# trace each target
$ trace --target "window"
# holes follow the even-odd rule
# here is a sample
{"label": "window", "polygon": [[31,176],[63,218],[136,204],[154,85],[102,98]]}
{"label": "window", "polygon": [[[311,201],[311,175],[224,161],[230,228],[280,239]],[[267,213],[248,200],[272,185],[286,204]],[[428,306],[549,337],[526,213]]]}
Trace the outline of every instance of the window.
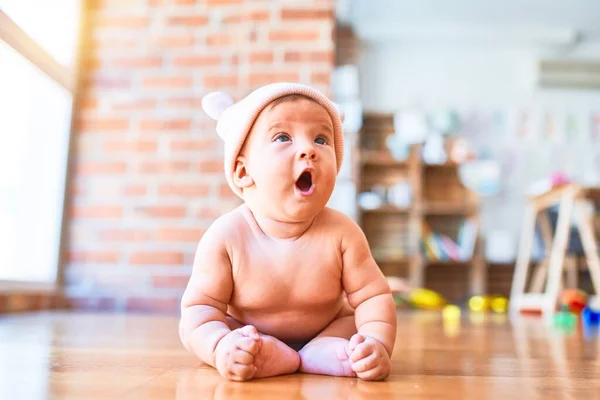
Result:
{"label": "window", "polygon": [[75,64],[76,35],[79,19],[79,0],[64,0],[48,2],[29,0],[0,0],[0,280],[54,283],[57,277],[66,172],[73,96],[71,81]]}

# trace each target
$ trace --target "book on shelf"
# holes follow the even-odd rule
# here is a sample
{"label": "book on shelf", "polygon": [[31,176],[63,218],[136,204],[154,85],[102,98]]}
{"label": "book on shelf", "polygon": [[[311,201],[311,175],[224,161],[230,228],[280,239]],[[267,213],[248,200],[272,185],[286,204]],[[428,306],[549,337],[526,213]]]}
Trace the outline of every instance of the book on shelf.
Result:
{"label": "book on shelf", "polygon": [[473,219],[466,219],[461,226],[458,233],[457,241],[452,240],[448,235],[433,231],[427,223],[423,223],[422,234],[420,241],[421,250],[426,260],[444,262],[452,261],[457,262],[464,262],[472,259],[477,237],[477,225]]}

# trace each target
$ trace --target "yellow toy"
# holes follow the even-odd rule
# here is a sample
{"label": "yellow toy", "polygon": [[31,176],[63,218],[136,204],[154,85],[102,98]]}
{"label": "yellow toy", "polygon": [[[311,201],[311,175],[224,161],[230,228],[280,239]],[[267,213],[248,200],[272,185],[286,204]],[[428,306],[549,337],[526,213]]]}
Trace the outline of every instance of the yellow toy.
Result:
{"label": "yellow toy", "polygon": [[414,288],[410,293],[408,297],[411,302],[415,307],[425,309],[439,309],[443,307],[447,302],[445,298],[438,293],[434,291],[428,289],[420,288]]}

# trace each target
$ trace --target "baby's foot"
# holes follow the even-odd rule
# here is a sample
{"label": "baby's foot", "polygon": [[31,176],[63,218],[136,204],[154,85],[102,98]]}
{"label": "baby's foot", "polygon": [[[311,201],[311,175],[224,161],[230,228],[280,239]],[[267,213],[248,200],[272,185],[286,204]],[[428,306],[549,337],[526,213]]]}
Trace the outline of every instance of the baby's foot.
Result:
{"label": "baby's foot", "polygon": [[299,357],[297,353],[282,342],[275,338],[270,336],[259,334],[254,326],[249,325],[232,331],[219,342],[216,352],[216,367],[222,376],[231,380],[240,381],[292,373],[297,370],[299,363]]}
{"label": "baby's foot", "polygon": [[391,360],[384,346],[380,342],[369,336],[365,336],[358,334],[354,334],[350,340],[349,347],[349,352],[351,367],[359,378],[365,380],[384,380],[389,376],[391,369]]}
{"label": "baby's foot", "polygon": [[340,376],[356,376],[356,373],[352,370],[349,358],[349,340],[336,337],[322,337],[312,341],[299,351],[301,361],[300,368],[301,372],[325,375]]}

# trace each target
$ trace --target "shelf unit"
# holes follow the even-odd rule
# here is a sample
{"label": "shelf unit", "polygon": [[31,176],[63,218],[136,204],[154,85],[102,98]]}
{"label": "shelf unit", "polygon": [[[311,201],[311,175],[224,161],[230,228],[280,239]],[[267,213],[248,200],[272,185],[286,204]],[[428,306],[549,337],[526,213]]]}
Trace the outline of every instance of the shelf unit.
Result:
{"label": "shelf unit", "polygon": [[[481,253],[482,248],[479,232],[479,197],[460,183],[458,176],[458,165],[451,163],[440,165],[426,165],[421,158],[421,146],[413,145],[406,160],[398,161],[390,154],[385,144],[386,137],[394,132],[392,114],[365,113],[359,142],[358,173],[358,193],[370,191],[376,186],[388,187],[403,180],[411,189],[411,203],[406,207],[385,204],[375,209],[358,209],[359,223],[364,231],[375,259],[385,275],[407,277],[412,285],[436,290],[452,301],[464,300],[468,295],[485,292],[485,263]],[[431,227],[432,231],[442,233],[455,240],[462,222],[467,218],[474,223],[477,233],[472,260],[466,261],[443,261],[426,259],[421,248],[421,236],[424,223]]]}

